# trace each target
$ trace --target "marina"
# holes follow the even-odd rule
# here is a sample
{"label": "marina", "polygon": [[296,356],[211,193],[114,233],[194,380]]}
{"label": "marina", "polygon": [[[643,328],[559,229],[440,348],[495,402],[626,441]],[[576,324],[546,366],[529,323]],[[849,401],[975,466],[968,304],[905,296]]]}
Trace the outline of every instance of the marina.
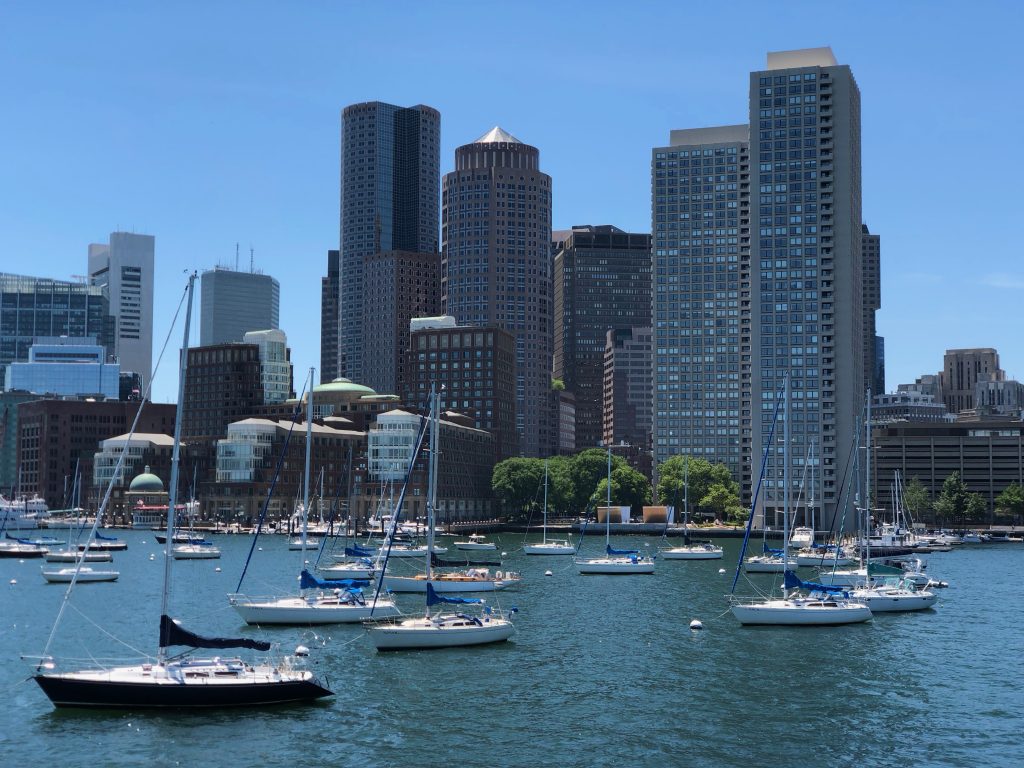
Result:
{"label": "marina", "polygon": [[[742,627],[726,611],[729,579],[718,566],[736,564],[740,541],[716,540],[725,550],[723,561],[673,563],[642,579],[578,575],[569,558],[556,561],[524,555],[521,534],[491,536],[508,555],[503,566],[523,574],[517,588],[482,597],[497,607],[518,607],[515,636],[505,643],[469,649],[377,653],[361,624],[325,627],[247,627],[227,602],[251,544],[244,536],[217,536],[221,560],[194,562],[175,598],[182,623],[212,633],[268,640],[288,655],[301,643],[311,650],[305,662],[336,694],[316,705],[246,711],[246,748],[218,751],[219,765],[246,766],[258,763],[321,760],[372,765],[447,765],[446,755],[497,750],[502,766],[536,766],[559,758],[566,765],[610,765],[626,759],[639,766],[671,765],[675,754],[688,754],[687,765],[741,766],[782,759],[785,764],[845,765],[844,756],[857,755],[862,765],[887,764],[893,753],[917,765],[1012,765],[1005,757],[1024,751],[1024,737],[1014,729],[1021,694],[1004,663],[1024,650],[1018,624],[1024,598],[1014,585],[1024,552],[1020,542],[968,545],[928,556],[928,572],[949,582],[935,607],[920,612],[876,615],[870,622],[844,627]],[[114,766],[195,764],[238,735],[240,713],[225,709],[204,714],[57,711],[28,677],[32,667],[18,656],[41,651],[64,592],[40,579],[37,560],[0,560],[3,649],[0,684],[9,704],[0,715],[0,748],[31,761],[64,760],[70,742],[85,762]],[[81,613],[133,648],[152,648],[165,555],[149,531],[117,532],[130,546],[116,557],[119,581],[86,585],[71,596]],[[295,578],[296,555],[281,536],[266,538],[253,563],[260,584],[284,584]],[[81,615],[69,615],[56,652],[77,657],[114,653],[109,639]],[[612,537],[614,547],[654,550],[657,537]],[[422,615],[422,596],[399,594],[395,600],[406,616]],[[736,593],[751,596],[776,576],[742,577]],[[737,725],[738,707],[759,713],[756,731]],[[801,693],[778,711],[775,692],[797,685]],[[442,711],[454,725],[441,730],[421,713]],[[338,728],[354,711],[367,727]],[[159,743],[162,737],[176,738],[173,761]],[[899,715],[879,717],[862,714],[883,705]],[[806,754],[841,756],[807,763]],[[1000,611],[990,610],[993,595],[1003,596]],[[693,618],[703,622],[703,631],[689,630]],[[809,726],[794,732],[795,719]],[[473,685],[462,681],[472,669]]]}

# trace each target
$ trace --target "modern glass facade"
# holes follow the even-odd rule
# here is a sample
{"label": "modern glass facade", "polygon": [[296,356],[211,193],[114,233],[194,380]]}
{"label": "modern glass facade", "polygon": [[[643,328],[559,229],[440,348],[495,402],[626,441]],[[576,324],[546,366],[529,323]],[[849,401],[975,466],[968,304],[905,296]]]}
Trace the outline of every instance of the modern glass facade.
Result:
{"label": "modern glass facade", "polygon": [[38,393],[64,396],[87,395],[101,395],[106,398],[115,400],[119,398],[120,368],[117,363],[105,363],[105,349],[90,338],[49,338],[43,337],[30,347],[28,362],[11,362],[6,368],[5,385],[6,390],[21,390]]}
{"label": "modern glass facade", "polygon": [[15,361],[28,361],[30,348],[37,337],[89,337],[104,347],[108,355],[114,355],[116,319],[111,315],[107,296],[103,288],[98,286],[4,273],[0,273],[0,367]]}
{"label": "modern glass facade", "polygon": [[742,448],[750,420],[749,367],[750,353],[748,336],[750,323],[749,268],[750,260],[749,207],[750,163],[747,125],[672,131],[670,146],[653,149],[652,179],[654,250],[654,457],[659,463],[675,455],[695,456],[728,466],[738,481],[748,474]]}
{"label": "modern glass facade", "polygon": [[279,282],[271,276],[255,272],[241,272],[217,267],[201,274],[200,319],[200,344],[204,346],[241,341],[247,332],[278,328],[280,324],[279,317],[280,291]]}
{"label": "modern glass facade", "polygon": [[363,340],[364,259],[374,254],[387,251],[438,253],[440,134],[440,115],[435,109],[422,105],[406,108],[379,102],[370,102],[347,106],[342,113],[341,138],[341,216],[338,279],[338,374],[358,382],[364,379]]}
{"label": "modern glass facade", "polygon": [[260,376],[263,392],[263,402],[268,405],[283,402],[293,396],[292,385],[293,375],[286,335],[283,331],[275,329],[246,332],[243,338],[243,343],[258,345],[261,375]]}

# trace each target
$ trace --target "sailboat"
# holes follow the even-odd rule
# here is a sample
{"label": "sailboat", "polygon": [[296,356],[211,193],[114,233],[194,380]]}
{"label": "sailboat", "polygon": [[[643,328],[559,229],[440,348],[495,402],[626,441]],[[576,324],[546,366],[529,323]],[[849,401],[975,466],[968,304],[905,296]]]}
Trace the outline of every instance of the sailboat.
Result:
{"label": "sailboat", "polygon": [[[68,538],[65,547],[48,549],[45,555],[46,563],[75,563],[79,561],[88,562],[110,562],[113,558],[109,551],[94,551],[94,546],[89,546],[86,552],[84,546],[80,547],[77,543],[72,544],[73,527],[67,526]],[[77,507],[77,497],[80,481],[80,477],[77,465],[70,493],[70,501],[72,509]],[[81,534],[81,527],[77,533]]]}
{"label": "sailboat", "polygon": [[684,560],[704,560],[719,559],[723,557],[723,548],[709,542],[689,543],[688,526],[688,455],[684,461],[684,490],[683,507],[684,546],[661,548],[658,554],[665,559]]}
{"label": "sailboat", "polygon": [[515,607],[508,614],[485,605],[479,616],[460,612],[432,612],[432,608],[439,604],[459,605],[484,604],[481,598],[454,597],[437,593],[432,575],[435,514],[437,499],[437,474],[439,439],[440,395],[432,392],[430,422],[430,454],[428,468],[428,517],[426,575],[424,591],[426,598],[426,609],[423,616],[375,623],[368,628],[369,637],[377,650],[424,649],[471,646],[507,641],[515,632],[511,618]]}
{"label": "sailboat", "polygon": [[[729,609],[742,625],[830,626],[864,622],[872,618],[871,610],[864,603],[849,599],[830,590],[825,592],[815,591],[809,596],[801,596],[795,574],[786,567],[784,575],[784,590],[782,598],[770,598],[745,602],[733,602]],[[784,379],[783,395],[784,413],[783,483],[784,487],[783,532],[783,543],[788,542],[790,497],[789,470],[789,374]],[[759,492],[775,426],[774,422],[766,447],[758,487]],[[748,520],[747,536],[751,526]],[[738,563],[736,577],[740,573]],[[779,413],[776,405],[776,419]],[[743,556],[741,549],[740,564]]]}
{"label": "sailboat", "polygon": [[544,495],[542,537],[542,542],[528,545],[524,545],[523,549],[526,555],[571,555],[575,553],[575,548],[568,539],[547,539],[547,532],[548,473],[548,460],[545,460]]}
{"label": "sailboat", "polygon": [[[60,620],[60,614],[41,657],[36,664],[33,678],[55,706],[62,707],[108,708],[210,708],[266,705],[313,700],[334,694],[316,679],[311,671],[299,668],[289,661],[252,663],[237,657],[219,655],[203,658],[192,657],[196,649],[228,649],[243,648],[261,651],[270,651],[270,643],[248,638],[203,637],[184,628],[169,615],[172,563],[172,536],[165,548],[158,653],[154,660],[127,666],[97,666],[70,671],[58,671],[56,661],[48,654]],[[180,441],[189,332],[196,275],[189,276],[183,344],[181,348],[167,530],[173,533],[180,460]],[[104,510],[111,494],[113,480],[99,509]],[[74,585],[74,579],[66,592],[62,608],[66,606]],[[114,474],[116,478],[124,459],[123,451]],[[183,646],[187,651],[171,654],[170,649]]]}
{"label": "sailboat", "polygon": [[618,550],[610,547],[611,489],[611,446],[609,442],[607,450],[607,484],[606,507],[606,553],[604,557],[590,558],[577,558],[575,561],[579,574],[618,574],[622,575],[637,574],[654,574],[654,558],[640,555],[638,550]]}
{"label": "sailboat", "polygon": [[[392,599],[375,597],[369,602],[363,597],[362,587],[369,586],[369,581],[349,579],[335,580],[320,580],[303,567],[300,574],[299,594],[279,597],[253,597],[237,593],[228,595],[229,602],[247,624],[274,624],[297,625],[355,623],[374,618],[401,615]],[[313,416],[313,395],[314,369],[310,368],[307,396],[307,411],[305,457],[304,496],[301,506],[300,564],[304,565],[305,552],[307,548],[309,495]]]}

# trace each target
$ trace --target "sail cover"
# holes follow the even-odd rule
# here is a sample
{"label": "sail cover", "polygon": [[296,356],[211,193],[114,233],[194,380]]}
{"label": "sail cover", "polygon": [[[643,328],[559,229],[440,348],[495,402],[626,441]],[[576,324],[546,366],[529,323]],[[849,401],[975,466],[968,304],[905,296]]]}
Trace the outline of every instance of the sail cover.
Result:
{"label": "sail cover", "polygon": [[110,541],[118,541],[118,537],[110,537],[103,535],[97,531],[94,537],[99,540]]}
{"label": "sail cover", "polygon": [[847,587],[827,585],[811,582],[805,582],[800,579],[792,571],[786,570],[784,576],[784,585],[786,589],[797,588],[807,590],[813,592],[819,592],[841,594],[848,597]]}
{"label": "sail cover", "polygon": [[632,555],[639,554],[639,550],[620,550],[612,548],[610,545],[606,545],[606,553],[609,555]]}
{"label": "sail cover", "polygon": [[355,580],[351,579],[339,580],[321,580],[314,576],[304,569],[300,575],[300,589],[312,589],[316,588],[325,589],[349,589],[365,587],[369,585],[369,580]]}
{"label": "sail cover", "polygon": [[431,562],[433,567],[452,568],[479,567],[502,567],[502,561],[482,561],[465,559],[461,561],[440,558],[436,554],[432,554]]}
{"label": "sail cover", "polygon": [[428,582],[426,589],[427,596],[426,601],[428,606],[440,603],[453,604],[479,604],[484,601],[480,598],[471,598],[451,597],[444,595],[440,595],[433,589],[432,585]]}
{"label": "sail cover", "polygon": [[245,648],[261,651],[270,651],[271,643],[248,638],[210,638],[197,635],[183,628],[167,615],[161,615],[160,624],[160,647],[179,646],[186,646],[194,648],[210,648],[214,649]]}
{"label": "sail cover", "polygon": [[348,557],[361,558],[371,557],[377,553],[372,550],[368,550],[358,546],[352,547],[344,547],[344,555]]}

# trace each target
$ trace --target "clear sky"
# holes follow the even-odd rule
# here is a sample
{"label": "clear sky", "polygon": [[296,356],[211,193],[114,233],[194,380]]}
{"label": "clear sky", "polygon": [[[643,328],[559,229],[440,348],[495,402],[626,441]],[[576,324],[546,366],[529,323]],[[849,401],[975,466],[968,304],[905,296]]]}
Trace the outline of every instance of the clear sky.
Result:
{"label": "clear sky", "polygon": [[[369,100],[432,105],[442,114],[442,174],[452,168],[454,148],[498,125],[541,150],[541,167],[554,178],[554,227],[607,222],[633,231],[650,231],[650,149],[667,144],[671,129],[747,122],[747,72],[764,67],[766,51],[830,45],[840,63],[850,64],[862,91],[863,212],[871,231],[881,235],[883,280],[879,332],[886,337],[887,388],[939,370],[946,347],[994,346],[1011,376],[1024,377],[1022,237],[1024,6],[1016,2],[871,2],[843,3],[801,2],[340,2],[8,2],[0,4],[0,229],[4,237],[0,270],[65,279],[86,272],[87,245],[119,229],[156,235],[155,346],[159,349],[185,282],[184,271],[234,263],[236,241],[246,267],[251,245],[257,266],[281,282],[281,324],[292,346],[298,387],[307,367],[319,364],[320,279],[326,268],[326,251],[339,243],[339,111],[347,104]],[[158,377],[153,399],[173,402],[177,377],[170,362]]]}

